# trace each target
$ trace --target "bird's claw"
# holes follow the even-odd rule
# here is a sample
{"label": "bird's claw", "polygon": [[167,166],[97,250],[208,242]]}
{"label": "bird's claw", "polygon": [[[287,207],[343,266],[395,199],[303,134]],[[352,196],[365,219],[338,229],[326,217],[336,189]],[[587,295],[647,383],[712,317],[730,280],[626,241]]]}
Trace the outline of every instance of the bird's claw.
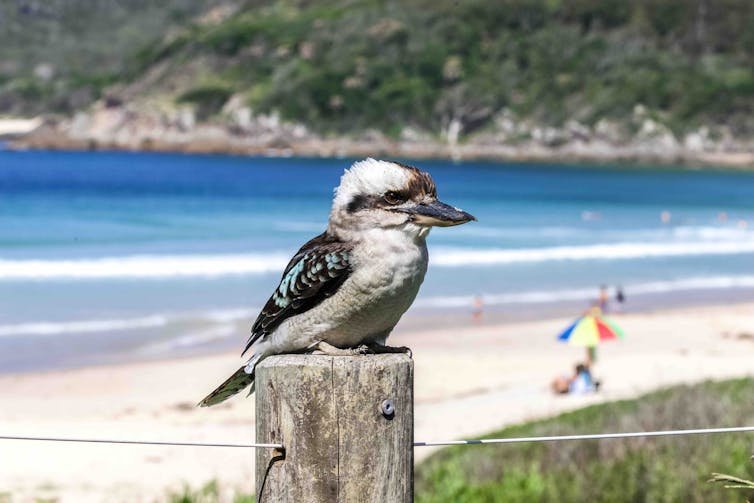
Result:
{"label": "bird's claw", "polygon": [[378,344],[374,344],[369,346],[372,353],[377,354],[386,354],[384,353],[393,354],[405,354],[412,358],[412,352],[410,348],[405,346],[396,347]]}
{"label": "bird's claw", "polygon": [[312,349],[311,354],[317,355],[336,356],[355,356],[371,354],[378,354],[395,353],[406,354],[412,359],[412,352],[410,348],[404,346],[398,347],[387,346],[379,344],[363,344],[353,348],[342,349],[320,340],[317,344],[310,347]]}
{"label": "bird's claw", "polygon": [[398,349],[400,353],[405,354],[410,358],[413,358],[412,350],[409,347],[405,346],[401,346],[394,349]]}
{"label": "bird's claw", "polygon": [[371,348],[366,345],[361,345],[355,348],[348,348],[342,349],[320,340],[315,346],[312,346],[313,350],[310,354],[333,356],[347,356],[364,355],[372,352]]}
{"label": "bird's claw", "polygon": [[375,352],[368,346],[364,344],[352,349],[354,355],[361,355],[372,354]]}

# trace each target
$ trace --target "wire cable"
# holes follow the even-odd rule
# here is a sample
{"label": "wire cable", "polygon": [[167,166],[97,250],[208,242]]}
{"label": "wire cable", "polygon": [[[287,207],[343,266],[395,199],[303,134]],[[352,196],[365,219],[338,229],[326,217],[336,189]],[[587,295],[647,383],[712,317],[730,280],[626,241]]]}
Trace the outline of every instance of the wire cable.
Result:
{"label": "wire cable", "polygon": [[747,426],[743,427],[717,428],[698,429],[638,432],[591,434],[555,436],[527,437],[487,439],[467,440],[418,442],[413,443],[415,447],[434,446],[465,445],[482,444],[501,444],[535,442],[545,442],[562,441],[612,439],[646,437],[676,436],[725,433],[746,432],[754,432],[754,426]]}
{"label": "wire cable", "polygon": [[[674,436],[729,433],[754,432],[754,426],[716,428],[635,432],[569,435],[555,436],[523,437],[465,440],[426,441],[414,442],[413,447],[489,444],[507,444],[533,442],[543,442],[589,440]],[[22,436],[0,435],[0,440],[36,441],[111,444],[173,446],[205,447],[246,448],[260,448],[281,449],[285,448],[282,444],[264,443],[215,443],[135,440],[61,437]]]}
{"label": "wire cable", "polygon": [[16,436],[2,435],[0,440],[40,441],[57,442],[87,443],[108,444],[149,445],[168,446],[212,447],[247,448],[262,448],[283,449],[282,444],[262,443],[211,443],[189,442],[157,441],[126,440],[112,439],[71,438],[67,437],[48,437],[26,436]]}

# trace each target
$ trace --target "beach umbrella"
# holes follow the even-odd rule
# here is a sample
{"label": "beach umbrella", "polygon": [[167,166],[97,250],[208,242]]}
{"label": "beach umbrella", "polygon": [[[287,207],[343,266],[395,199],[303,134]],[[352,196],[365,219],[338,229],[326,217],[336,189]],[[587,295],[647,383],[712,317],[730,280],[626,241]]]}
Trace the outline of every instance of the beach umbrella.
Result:
{"label": "beach umbrella", "polygon": [[593,361],[596,359],[595,349],[597,345],[603,342],[624,338],[624,333],[616,324],[602,314],[600,309],[596,308],[576,320],[558,336],[558,340],[577,346],[587,347],[589,359]]}

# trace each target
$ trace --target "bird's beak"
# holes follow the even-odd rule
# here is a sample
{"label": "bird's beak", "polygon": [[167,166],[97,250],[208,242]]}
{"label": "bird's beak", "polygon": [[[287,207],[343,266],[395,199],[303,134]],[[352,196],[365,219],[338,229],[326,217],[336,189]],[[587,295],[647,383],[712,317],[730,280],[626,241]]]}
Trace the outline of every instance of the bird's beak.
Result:
{"label": "bird's beak", "polygon": [[477,220],[473,215],[435,199],[429,202],[418,203],[412,206],[402,208],[397,210],[411,215],[414,223],[424,226],[431,226],[448,227],[462,224]]}

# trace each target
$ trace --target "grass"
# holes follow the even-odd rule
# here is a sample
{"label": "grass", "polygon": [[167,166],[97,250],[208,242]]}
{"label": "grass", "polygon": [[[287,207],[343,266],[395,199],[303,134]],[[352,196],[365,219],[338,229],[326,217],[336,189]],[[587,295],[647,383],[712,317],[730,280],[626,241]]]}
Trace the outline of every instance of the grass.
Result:
{"label": "grass", "polygon": [[[597,501],[606,503],[653,502],[715,503],[732,501],[731,494],[707,482],[713,472],[727,472],[749,477],[754,476],[754,468],[749,460],[752,453],[752,436],[745,433],[662,438],[465,447],[450,448],[439,452],[416,468],[416,503],[475,503],[555,501],[564,502]],[[650,394],[637,399],[597,405],[541,421],[532,422],[491,433],[490,437],[559,435],[592,432],[686,429],[707,426],[728,426],[749,424],[754,416],[754,380],[743,379],[716,383],[709,382],[694,386],[680,386]],[[754,495],[752,488],[742,488],[741,501]]]}
{"label": "grass", "polygon": [[723,484],[726,489],[742,489],[754,491],[754,482],[730,475],[717,473],[713,473],[710,482],[719,483]]}
{"label": "grass", "polygon": [[196,107],[198,117],[202,120],[216,114],[231,95],[232,91],[228,87],[221,84],[205,84],[190,89],[177,98],[179,102],[193,103]]}
{"label": "grass", "polygon": [[[193,489],[186,485],[181,491],[169,493],[164,503],[221,503],[229,500],[221,497],[221,492],[216,481],[212,481],[197,489]],[[255,496],[250,494],[236,493],[232,498],[232,503],[255,503]]]}

